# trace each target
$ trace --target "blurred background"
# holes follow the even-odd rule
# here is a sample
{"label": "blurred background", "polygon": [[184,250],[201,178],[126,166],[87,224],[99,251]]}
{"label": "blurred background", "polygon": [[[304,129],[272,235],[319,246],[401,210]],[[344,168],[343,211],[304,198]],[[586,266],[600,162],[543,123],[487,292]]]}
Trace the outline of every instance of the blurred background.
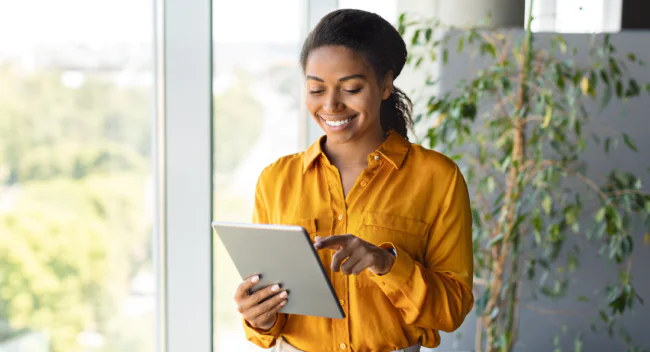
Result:
{"label": "blurred background", "polygon": [[[164,270],[155,259],[155,246],[161,235],[155,227],[157,202],[155,181],[156,127],[156,5],[153,0],[0,0],[0,352],[160,351],[159,298],[164,292],[156,274]],[[493,27],[511,27],[520,22],[523,31],[524,2],[512,0],[347,0],[319,2],[315,0],[212,0],[212,124],[213,128],[212,219],[247,223],[251,218],[255,184],[262,169],[280,156],[302,151],[321,134],[302,106],[302,80],[298,58],[303,39],[321,16],[338,8],[356,8],[374,12],[395,23],[402,12],[414,12],[426,16],[438,16],[460,26],[492,14]],[[572,33],[575,42],[587,41],[587,32],[612,32],[650,62],[649,24],[628,13],[650,11],[644,1],[604,0],[537,0],[540,19],[532,28],[538,32]],[[241,280],[220,243],[215,240],[211,272],[212,298],[212,343],[215,351],[254,351],[259,350],[245,340],[232,296]],[[472,350],[472,319],[468,318],[467,327],[443,340],[440,350]],[[451,87],[471,68],[459,64],[437,72]],[[415,89],[422,79],[407,70],[397,83],[407,91]],[[635,108],[647,115],[648,99]],[[529,342],[524,350],[545,352]],[[648,122],[636,127],[649,132]]]}

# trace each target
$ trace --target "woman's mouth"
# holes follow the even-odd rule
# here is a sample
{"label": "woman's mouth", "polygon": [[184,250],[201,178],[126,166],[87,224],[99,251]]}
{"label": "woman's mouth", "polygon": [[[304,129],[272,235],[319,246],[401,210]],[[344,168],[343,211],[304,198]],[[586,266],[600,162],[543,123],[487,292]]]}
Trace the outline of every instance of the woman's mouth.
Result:
{"label": "woman's mouth", "polygon": [[359,115],[355,115],[341,120],[331,120],[325,119],[321,117],[325,124],[332,128],[340,129],[344,127]]}

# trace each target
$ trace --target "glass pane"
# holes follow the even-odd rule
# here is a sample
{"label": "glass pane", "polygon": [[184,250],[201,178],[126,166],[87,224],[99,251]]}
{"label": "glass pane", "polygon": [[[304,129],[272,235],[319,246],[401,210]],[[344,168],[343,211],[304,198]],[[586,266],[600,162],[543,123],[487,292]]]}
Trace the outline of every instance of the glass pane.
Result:
{"label": "glass pane", "polygon": [[399,17],[398,10],[398,0],[383,0],[379,1],[375,0],[339,0],[339,9],[357,9],[376,13],[391,23],[396,24]]}
{"label": "glass pane", "polygon": [[[215,167],[214,184],[215,218],[220,221],[251,222],[255,188],[258,177],[263,168],[281,156],[299,151],[301,133],[300,108],[302,101],[300,93],[302,82],[299,65],[299,51],[302,43],[301,24],[304,18],[301,0],[283,0],[279,1],[257,0],[225,1],[213,0],[214,68]],[[247,351],[260,350],[245,339],[240,316],[236,309],[233,297],[237,286],[241,280],[220,242],[215,240],[215,322],[215,351]],[[275,14],[282,8],[282,20],[268,14]]]}
{"label": "glass pane", "polygon": [[34,352],[117,351],[153,351],[155,291],[152,261],[152,176],[151,167],[153,83],[152,59],[153,3],[149,0],[0,0],[0,351]]}

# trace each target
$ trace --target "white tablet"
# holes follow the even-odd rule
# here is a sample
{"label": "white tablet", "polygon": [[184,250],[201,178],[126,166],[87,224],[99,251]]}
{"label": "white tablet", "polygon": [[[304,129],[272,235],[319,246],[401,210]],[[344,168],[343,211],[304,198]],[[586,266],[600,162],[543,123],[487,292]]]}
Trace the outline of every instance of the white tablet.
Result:
{"label": "white tablet", "polygon": [[294,226],[228,223],[220,222],[213,222],[212,226],[223,244],[236,267],[242,279],[258,274],[261,278],[252,291],[274,284],[279,284],[289,292],[288,303],[279,311],[283,313],[332,318],[344,318],[345,314],[307,232],[302,227]]}

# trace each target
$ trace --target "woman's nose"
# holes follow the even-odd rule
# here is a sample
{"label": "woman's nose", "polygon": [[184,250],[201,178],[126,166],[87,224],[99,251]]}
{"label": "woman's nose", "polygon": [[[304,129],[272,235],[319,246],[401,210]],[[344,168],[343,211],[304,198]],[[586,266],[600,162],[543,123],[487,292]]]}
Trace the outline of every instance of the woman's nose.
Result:
{"label": "woman's nose", "polygon": [[326,112],[331,112],[331,113],[339,111],[343,109],[343,105],[338,96],[338,94],[334,93],[330,93],[326,98],[325,104],[323,106],[323,110]]}

